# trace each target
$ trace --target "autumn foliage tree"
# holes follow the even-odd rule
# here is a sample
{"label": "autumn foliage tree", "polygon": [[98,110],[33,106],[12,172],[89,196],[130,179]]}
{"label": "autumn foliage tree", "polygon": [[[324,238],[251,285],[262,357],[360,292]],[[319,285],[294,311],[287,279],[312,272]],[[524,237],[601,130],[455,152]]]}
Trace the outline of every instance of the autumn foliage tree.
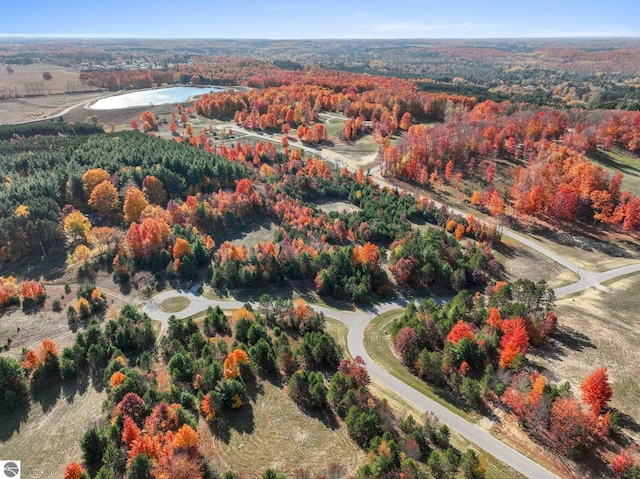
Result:
{"label": "autumn foliage tree", "polygon": [[148,217],[143,219],[140,223],[132,223],[127,231],[126,240],[127,244],[131,251],[134,258],[149,261],[156,255],[165,248],[167,240],[170,234],[170,229],[166,222],[161,218],[154,218]]}
{"label": "autumn foliage tree", "polygon": [[85,244],[79,244],[74,250],[72,254],[72,260],[76,263],[87,263],[91,256],[91,251]]}
{"label": "autumn foliage tree", "polygon": [[148,175],[143,179],[142,184],[142,190],[148,201],[153,204],[158,205],[164,205],[166,201],[167,197],[167,193],[165,188],[163,182],[156,177],[152,175]]}
{"label": "autumn foliage tree", "polygon": [[15,277],[11,276],[6,277],[0,277],[0,308],[5,307],[12,304],[19,304],[20,298],[20,293]]}
{"label": "autumn foliage tree", "polygon": [[130,223],[139,221],[141,213],[148,205],[148,203],[141,190],[135,187],[130,187],[125,194],[124,209],[124,217],[126,222]]}
{"label": "autumn foliage tree", "polygon": [[87,199],[90,198],[93,191],[96,186],[101,183],[110,179],[110,175],[107,171],[102,168],[95,168],[86,171],[83,176],[83,186],[85,194]]}
{"label": "autumn foliage tree", "polygon": [[75,210],[70,213],[64,218],[63,223],[64,230],[68,237],[73,241],[85,241],[88,233],[91,227],[91,224],[89,220],[82,212]]}
{"label": "autumn foliage tree", "polygon": [[91,206],[103,217],[108,219],[115,220],[120,216],[121,212],[120,198],[117,190],[110,181],[106,180],[97,185],[92,191],[89,198],[88,203]]}
{"label": "autumn foliage tree", "polygon": [[70,462],[66,467],[64,472],[63,479],[84,479],[89,477],[85,470],[79,463],[75,462]]}
{"label": "autumn foliage tree", "polygon": [[592,418],[581,409],[580,405],[572,396],[564,398],[559,398],[554,401],[551,409],[549,421],[549,434],[552,445],[559,451],[564,454],[571,455],[579,454],[586,446],[590,438],[593,422]]}
{"label": "autumn foliage tree", "polygon": [[582,399],[584,403],[591,407],[592,412],[594,416],[598,416],[611,399],[613,395],[612,389],[609,383],[608,373],[606,368],[598,368],[585,378],[580,387],[582,394]]}
{"label": "autumn foliage tree", "polygon": [[28,307],[43,304],[46,298],[46,293],[43,285],[39,282],[32,280],[27,280],[22,283],[21,288],[21,295],[24,307]]}
{"label": "autumn foliage tree", "polygon": [[450,331],[446,337],[446,341],[456,345],[461,339],[465,338],[469,340],[474,340],[474,333],[470,325],[464,321],[460,320],[454,326]]}
{"label": "autumn foliage tree", "polygon": [[526,329],[525,321],[519,317],[515,319],[505,320],[502,323],[502,329],[504,333],[500,343],[500,357],[499,364],[501,368],[509,368],[513,366],[518,356],[523,356],[529,344],[529,338]]}
{"label": "autumn foliage tree", "polygon": [[223,369],[224,367],[224,378],[229,379],[237,379],[240,375],[240,364],[247,364],[249,360],[247,354],[244,350],[238,349],[233,350],[235,351],[230,352],[224,362]]}
{"label": "autumn foliage tree", "polygon": [[142,123],[143,129],[145,132],[150,131],[156,131],[158,128],[158,123],[156,118],[154,114],[149,111],[145,111],[140,115],[140,119]]}

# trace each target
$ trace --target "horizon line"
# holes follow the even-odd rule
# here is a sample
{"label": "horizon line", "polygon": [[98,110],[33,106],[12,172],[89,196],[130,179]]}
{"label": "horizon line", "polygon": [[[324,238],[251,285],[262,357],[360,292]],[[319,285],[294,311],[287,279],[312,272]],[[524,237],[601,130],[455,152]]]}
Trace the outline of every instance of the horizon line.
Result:
{"label": "horizon line", "polygon": [[208,37],[204,36],[182,37],[168,37],[142,36],[130,34],[118,34],[114,33],[104,34],[45,34],[23,33],[0,33],[0,40],[7,39],[36,39],[45,40],[50,39],[63,40],[193,40],[242,41],[325,41],[348,40],[394,40],[398,41],[403,40],[534,40],[591,39],[605,39],[609,40],[622,39],[640,39],[640,33],[635,35],[597,32],[593,34],[556,34],[513,36],[490,36],[468,37],[320,37],[294,38],[240,37]]}

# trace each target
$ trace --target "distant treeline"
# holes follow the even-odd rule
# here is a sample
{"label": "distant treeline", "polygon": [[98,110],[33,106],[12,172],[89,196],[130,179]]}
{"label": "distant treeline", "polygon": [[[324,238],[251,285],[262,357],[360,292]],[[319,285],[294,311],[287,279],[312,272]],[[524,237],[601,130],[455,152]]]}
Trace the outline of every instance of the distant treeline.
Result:
{"label": "distant treeline", "polygon": [[457,94],[465,96],[474,97],[480,102],[487,100],[498,101],[503,101],[508,100],[508,96],[499,92],[493,92],[486,88],[481,86],[466,84],[456,84],[436,82],[432,83],[428,82],[416,82],[421,91],[428,92],[438,93]]}

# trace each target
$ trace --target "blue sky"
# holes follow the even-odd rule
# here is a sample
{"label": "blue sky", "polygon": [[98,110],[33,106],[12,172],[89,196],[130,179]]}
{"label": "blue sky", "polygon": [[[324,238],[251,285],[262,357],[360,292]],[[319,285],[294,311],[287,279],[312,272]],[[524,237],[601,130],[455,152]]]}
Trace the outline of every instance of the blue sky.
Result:
{"label": "blue sky", "polygon": [[326,0],[259,1],[255,0],[158,0],[151,2],[143,0],[110,0],[102,1],[80,0],[17,0],[5,2],[0,19],[0,35],[29,35],[169,38],[258,38],[281,39],[354,38],[482,38],[505,37],[640,36],[640,0],[527,0]]}

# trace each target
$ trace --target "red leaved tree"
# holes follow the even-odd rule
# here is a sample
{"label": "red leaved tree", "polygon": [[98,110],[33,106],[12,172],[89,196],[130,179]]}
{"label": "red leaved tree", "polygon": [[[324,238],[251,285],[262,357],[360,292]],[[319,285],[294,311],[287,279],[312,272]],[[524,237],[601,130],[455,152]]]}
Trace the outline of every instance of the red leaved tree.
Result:
{"label": "red leaved tree", "polygon": [[583,402],[591,407],[592,411],[595,416],[599,415],[602,410],[612,398],[613,392],[609,383],[608,373],[606,368],[598,368],[589,375],[581,384],[580,388],[582,392],[582,398]]}
{"label": "red leaved tree", "polygon": [[418,338],[414,329],[408,326],[404,326],[398,333],[394,341],[394,348],[401,357],[404,363],[410,366],[418,353]]}
{"label": "red leaved tree", "polygon": [[63,479],[80,479],[86,471],[82,467],[79,463],[75,462],[70,462],[66,467],[64,473]]}
{"label": "red leaved tree", "polygon": [[549,423],[549,434],[552,445],[561,453],[566,454],[576,451],[587,444],[589,440],[592,427],[592,421],[588,414],[583,412],[578,402],[572,397],[558,398],[552,405]]}
{"label": "red leaved tree", "polygon": [[461,339],[466,338],[472,341],[474,338],[474,333],[469,324],[461,320],[459,320],[453,327],[450,331],[446,338],[446,342],[450,342],[454,345],[458,343]]}
{"label": "red leaved tree", "polygon": [[529,344],[529,338],[526,329],[525,322],[521,317],[511,320],[503,320],[502,327],[504,334],[500,343],[500,355],[499,366],[502,368],[508,368],[512,366],[518,355],[524,355]]}

